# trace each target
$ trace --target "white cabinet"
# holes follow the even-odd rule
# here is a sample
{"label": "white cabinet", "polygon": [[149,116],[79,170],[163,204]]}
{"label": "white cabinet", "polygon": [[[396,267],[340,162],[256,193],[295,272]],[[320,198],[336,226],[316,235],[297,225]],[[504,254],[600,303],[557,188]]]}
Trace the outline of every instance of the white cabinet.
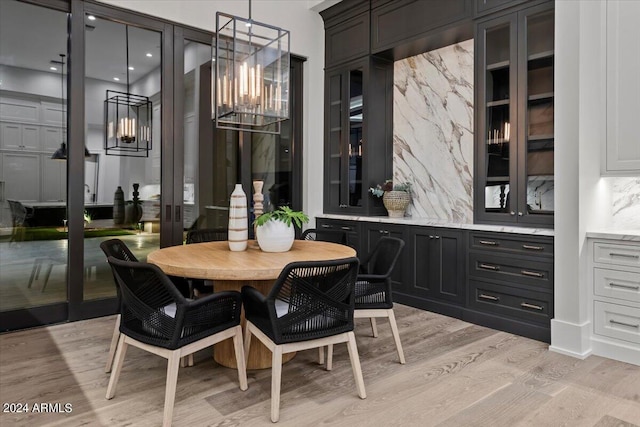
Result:
{"label": "white cabinet", "polygon": [[42,148],[43,151],[53,154],[54,151],[60,148],[61,143],[66,140],[66,131],[63,132],[63,129],[59,127],[50,127],[46,126],[41,128]]}
{"label": "white cabinet", "polygon": [[640,24],[640,1],[607,0],[606,11],[602,19],[607,21],[604,35],[606,39],[606,143],[603,150],[602,175],[640,175],[640,137],[637,130],[640,113],[640,51]]}
{"label": "white cabinet", "polygon": [[0,180],[5,181],[5,195],[6,199],[12,199],[24,202],[34,202],[40,200],[40,154],[14,153],[2,153],[2,176]]}
{"label": "white cabinet", "polygon": [[12,150],[35,151],[40,151],[40,127],[37,125],[32,125],[6,122],[2,122],[0,125],[0,139],[1,148]]}
{"label": "white cabinet", "polygon": [[640,241],[598,239],[588,238],[588,248],[589,282],[591,287],[589,312],[592,323],[591,338],[592,350],[594,354],[640,365]]}
{"label": "white cabinet", "polygon": [[66,169],[67,165],[67,161],[55,160],[50,158],[50,155],[42,154],[41,160],[42,164],[42,173],[41,200],[45,202],[59,202],[66,201],[66,181],[67,173]]}

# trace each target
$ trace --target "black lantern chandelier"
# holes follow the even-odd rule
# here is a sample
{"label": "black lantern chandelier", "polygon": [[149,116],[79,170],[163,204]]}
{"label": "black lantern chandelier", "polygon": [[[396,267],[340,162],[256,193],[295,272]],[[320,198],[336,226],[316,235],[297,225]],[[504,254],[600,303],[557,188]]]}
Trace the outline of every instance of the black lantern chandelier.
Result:
{"label": "black lantern chandelier", "polygon": [[152,148],[152,103],[148,97],[130,93],[129,84],[129,26],[126,25],[126,66],[127,92],[107,90],[105,104],[105,140],[104,149],[106,155],[110,155],[134,157],[148,157],[149,152]]}
{"label": "black lantern chandelier", "polygon": [[213,117],[217,128],[276,134],[280,134],[280,122],[289,118],[289,101],[290,35],[289,31],[253,20],[251,16],[251,0],[249,0],[249,19],[216,12],[216,33],[214,41],[214,60],[212,88],[216,91],[213,100]]}
{"label": "black lantern chandelier", "polygon": [[[64,87],[64,76],[65,54],[59,54],[60,58],[60,61],[51,60],[51,63],[59,65],[61,70],[60,74],[61,86],[61,111],[61,126],[60,133],[61,131],[62,141],[60,147],[55,151],[51,157],[51,159],[60,160],[67,160],[68,151],[67,150],[67,145],[65,141],[65,136],[66,122],[65,118]],[[90,154],[85,145],[85,157],[90,157]]]}

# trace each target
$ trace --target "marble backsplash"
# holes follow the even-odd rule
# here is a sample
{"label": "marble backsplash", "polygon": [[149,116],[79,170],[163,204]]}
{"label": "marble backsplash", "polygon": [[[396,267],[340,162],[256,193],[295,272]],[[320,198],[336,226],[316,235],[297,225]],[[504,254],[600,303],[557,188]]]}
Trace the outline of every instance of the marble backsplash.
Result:
{"label": "marble backsplash", "polygon": [[413,201],[407,213],[412,216],[444,220],[459,223],[473,223],[473,39],[395,62],[394,67],[393,159],[394,181],[399,182],[410,181],[413,185]]}
{"label": "marble backsplash", "polygon": [[612,200],[613,204],[612,215],[612,226],[616,229],[640,229],[640,177],[636,177],[624,178],[620,177],[618,178],[612,178]]}

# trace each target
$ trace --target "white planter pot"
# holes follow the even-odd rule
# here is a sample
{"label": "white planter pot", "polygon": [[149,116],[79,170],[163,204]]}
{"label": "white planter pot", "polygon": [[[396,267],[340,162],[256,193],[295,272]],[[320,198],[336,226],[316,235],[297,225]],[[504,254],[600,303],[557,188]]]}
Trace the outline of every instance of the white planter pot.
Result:
{"label": "white planter pot", "polygon": [[285,252],[291,249],[295,236],[295,231],[293,226],[287,226],[287,224],[278,220],[271,220],[256,228],[256,237],[261,250],[267,252]]}

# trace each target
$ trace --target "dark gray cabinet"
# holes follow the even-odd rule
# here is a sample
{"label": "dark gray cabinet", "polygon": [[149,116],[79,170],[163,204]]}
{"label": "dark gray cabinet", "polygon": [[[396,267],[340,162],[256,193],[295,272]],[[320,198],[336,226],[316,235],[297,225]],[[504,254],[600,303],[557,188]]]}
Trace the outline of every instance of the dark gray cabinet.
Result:
{"label": "dark gray cabinet", "polygon": [[[401,225],[380,223],[362,223],[364,237],[363,244],[364,252],[360,255],[364,256],[372,251],[378,241],[382,237],[393,237],[398,238],[406,242],[406,227]],[[392,285],[394,289],[402,289],[404,285],[404,277],[405,267],[408,263],[407,246],[405,245],[392,274]]]}
{"label": "dark gray cabinet", "polygon": [[474,0],[474,17],[478,17],[489,14],[497,12],[506,8],[522,4],[527,2],[531,3],[531,0]]}
{"label": "dark gray cabinet", "polygon": [[372,4],[371,17],[371,50],[373,54],[394,50],[398,51],[393,55],[396,59],[420,53],[468,39],[472,37],[472,20],[473,8],[471,0],[409,0],[377,1],[373,0]]}
{"label": "dark gray cabinet", "polygon": [[408,232],[407,247],[407,254],[410,259],[411,268],[407,270],[406,280],[402,289],[406,294],[428,299],[433,299],[461,305],[465,303],[465,254],[464,231],[440,228],[422,227],[411,227]]}
{"label": "dark gray cabinet", "polygon": [[345,221],[333,219],[317,218],[316,221],[316,228],[321,229],[325,229],[341,231],[345,232],[347,237],[347,244],[356,250],[358,256],[363,256],[361,238],[362,232],[361,225],[362,223],[354,221]]}
{"label": "dark gray cabinet", "polygon": [[370,32],[369,12],[368,9],[364,13],[360,13],[344,21],[332,26],[325,26],[325,67],[329,68],[342,63],[368,55],[370,50],[369,36]]}
{"label": "dark gray cabinet", "polygon": [[392,176],[392,107],[393,63],[373,57],[368,57],[325,71],[325,116],[324,209],[326,213],[370,215],[382,215],[386,212],[379,198],[371,197],[368,193],[368,188]]}
{"label": "dark gray cabinet", "polygon": [[486,326],[500,329],[548,342],[550,341],[550,320],[553,316],[554,267],[553,262],[553,238],[493,233],[470,232],[469,239],[468,270],[468,289],[469,293],[467,319]]}
{"label": "dark gray cabinet", "polygon": [[514,223],[527,226],[553,226],[554,199],[554,80],[554,18],[553,1],[522,9],[499,17],[479,22],[476,29],[475,48],[476,55],[475,92],[475,187],[474,199],[475,221],[483,223]]}

